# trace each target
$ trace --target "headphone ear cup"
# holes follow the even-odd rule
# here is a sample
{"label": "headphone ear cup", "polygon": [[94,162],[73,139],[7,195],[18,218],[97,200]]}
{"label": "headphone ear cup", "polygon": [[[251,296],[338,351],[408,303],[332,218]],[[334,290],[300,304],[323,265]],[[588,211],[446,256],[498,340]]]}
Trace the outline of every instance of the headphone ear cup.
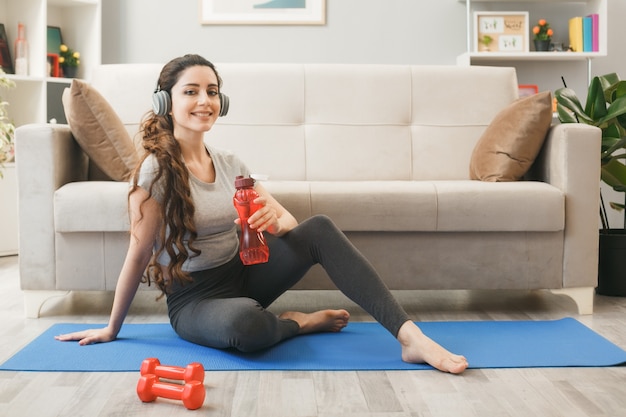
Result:
{"label": "headphone ear cup", "polygon": [[219,116],[222,117],[227,115],[229,108],[229,97],[222,93],[219,93],[220,103],[220,111]]}
{"label": "headphone ear cup", "polygon": [[164,116],[168,115],[171,109],[171,99],[167,91],[159,90],[154,93],[152,98],[153,112],[158,116]]}

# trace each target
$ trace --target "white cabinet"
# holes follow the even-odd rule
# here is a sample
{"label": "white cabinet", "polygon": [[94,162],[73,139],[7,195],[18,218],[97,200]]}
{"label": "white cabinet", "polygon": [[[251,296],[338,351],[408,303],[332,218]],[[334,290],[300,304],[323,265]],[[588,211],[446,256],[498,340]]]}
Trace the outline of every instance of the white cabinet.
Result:
{"label": "white cabinet", "polygon": [[[517,66],[521,63],[532,67],[536,70],[537,65],[541,65],[542,71],[550,71],[550,67],[560,62],[582,61],[586,70],[587,82],[591,77],[591,62],[593,58],[606,56],[608,52],[608,31],[607,0],[468,0],[458,0],[466,4],[466,30],[467,51],[457,58],[457,64],[462,65],[489,65],[493,64]],[[569,45],[569,19],[578,16],[584,16],[594,13],[599,15],[599,52],[535,52],[532,44],[533,34],[529,33],[530,52],[476,52],[474,46],[475,36],[474,13],[478,11],[501,11],[505,12],[518,11],[527,11],[529,15],[529,28],[532,29],[539,19],[546,19],[554,30],[553,41]],[[559,78],[558,72],[554,77]]]}
{"label": "white cabinet", "polygon": [[16,82],[16,88],[2,92],[2,97],[10,103],[9,112],[16,126],[32,123],[42,123],[48,121],[49,107],[60,106],[60,96],[50,101],[48,96],[50,91],[60,91],[54,86],[69,85],[70,79],[47,77],[47,26],[57,26],[61,28],[64,43],[81,53],[81,64],[79,68],[78,77],[84,78],[90,75],[92,68],[101,63],[101,0],[0,0],[0,23],[4,24],[13,58],[14,52],[12,46],[17,34],[18,23],[23,22],[26,27],[26,35],[29,45],[29,71],[27,76],[8,75]]}

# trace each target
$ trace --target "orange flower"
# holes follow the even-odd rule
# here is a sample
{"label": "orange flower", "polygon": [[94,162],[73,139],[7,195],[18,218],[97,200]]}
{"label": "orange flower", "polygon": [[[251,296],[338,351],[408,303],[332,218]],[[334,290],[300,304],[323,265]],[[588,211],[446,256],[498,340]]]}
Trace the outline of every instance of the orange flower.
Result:
{"label": "orange flower", "polygon": [[532,32],[535,40],[539,40],[550,41],[554,33],[549,24],[545,19],[539,19],[538,24],[532,28]]}

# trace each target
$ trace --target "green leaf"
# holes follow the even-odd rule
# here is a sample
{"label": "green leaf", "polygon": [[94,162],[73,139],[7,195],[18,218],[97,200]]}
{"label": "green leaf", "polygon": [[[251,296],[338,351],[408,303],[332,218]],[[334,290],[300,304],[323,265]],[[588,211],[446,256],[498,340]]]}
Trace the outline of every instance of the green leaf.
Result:
{"label": "green leaf", "polygon": [[626,166],[622,163],[615,159],[611,159],[609,162],[601,167],[601,177],[604,182],[618,191],[620,191],[619,188],[624,187],[624,184],[626,184]]}
{"label": "green leaf", "polygon": [[559,103],[557,103],[557,109],[558,117],[561,123],[578,123],[578,121],[575,117],[573,113]]}
{"label": "green leaf", "polygon": [[607,106],[603,89],[599,77],[594,77],[589,87],[585,109],[585,113],[593,120],[597,120],[601,119],[607,115]]}
{"label": "green leaf", "polygon": [[603,117],[598,120],[598,127],[606,123],[608,127],[608,125],[612,121],[618,117],[626,114],[626,96],[622,96],[614,100],[608,109],[606,113]]}
{"label": "green leaf", "polygon": [[562,88],[555,91],[555,96],[557,100],[557,108],[559,105],[568,110],[578,117],[578,122],[592,125],[596,125],[594,121],[586,114],[576,94],[572,89],[566,88]]}

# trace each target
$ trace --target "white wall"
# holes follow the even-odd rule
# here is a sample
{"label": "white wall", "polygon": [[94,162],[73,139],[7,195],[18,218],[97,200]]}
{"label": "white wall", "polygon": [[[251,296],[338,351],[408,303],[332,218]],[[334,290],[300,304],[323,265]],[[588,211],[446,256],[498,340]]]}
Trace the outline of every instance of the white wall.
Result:
{"label": "white wall", "polygon": [[455,0],[327,0],[327,24],[322,26],[241,26],[199,25],[199,0],[104,0],[103,5],[103,63],[130,62],[162,62],[188,52],[198,53],[215,62],[320,62],[454,64],[456,56],[465,50],[465,5]]}

